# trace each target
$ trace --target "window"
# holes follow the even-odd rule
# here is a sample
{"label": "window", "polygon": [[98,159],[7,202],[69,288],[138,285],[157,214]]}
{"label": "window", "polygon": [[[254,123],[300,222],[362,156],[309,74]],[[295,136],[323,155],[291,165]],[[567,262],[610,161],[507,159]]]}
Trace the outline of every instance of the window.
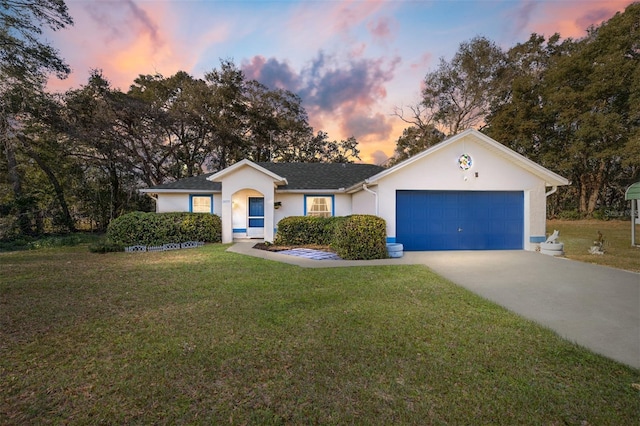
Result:
{"label": "window", "polygon": [[211,195],[190,195],[190,212],[197,213],[213,213],[213,200]]}
{"label": "window", "polygon": [[333,206],[333,196],[305,196],[305,214],[308,216],[326,217],[330,217],[334,215]]}

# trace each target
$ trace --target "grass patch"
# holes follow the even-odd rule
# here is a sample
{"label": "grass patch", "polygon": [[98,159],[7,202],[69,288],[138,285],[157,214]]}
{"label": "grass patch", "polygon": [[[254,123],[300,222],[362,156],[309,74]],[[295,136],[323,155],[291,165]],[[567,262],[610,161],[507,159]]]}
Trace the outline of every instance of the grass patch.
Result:
{"label": "grass patch", "polygon": [[560,339],[557,335],[453,285],[420,266],[395,266],[307,269],[225,252],[226,246],[209,245],[199,249],[156,253],[94,255],[79,246],[0,254],[0,424],[96,423],[315,424],[638,424],[640,420],[640,372],[607,359]]}
{"label": "grass patch", "polygon": [[[631,221],[613,220],[606,221],[598,220],[579,220],[575,221],[559,220],[549,220],[547,224],[548,233],[558,228],[560,232],[559,241],[563,242],[566,257],[572,259],[631,271],[640,272],[640,248],[631,246]],[[598,237],[598,231],[603,233],[605,255],[591,255],[588,251]],[[640,235],[640,225],[635,231]]]}
{"label": "grass patch", "polygon": [[0,240],[0,252],[24,250],[32,250],[45,248],[62,247],[68,247],[97,242],[101,238],[99,234],[83,233],[79,233],[62,234],[58,235],[56,234],[44,235],[36,237],[23,236],[16,239]]}

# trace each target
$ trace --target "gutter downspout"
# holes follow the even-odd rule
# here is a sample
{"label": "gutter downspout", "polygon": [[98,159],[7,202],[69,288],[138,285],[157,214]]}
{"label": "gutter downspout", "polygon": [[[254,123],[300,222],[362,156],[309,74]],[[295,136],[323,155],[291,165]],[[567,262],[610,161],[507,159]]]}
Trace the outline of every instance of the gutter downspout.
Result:
{"label": "gutter downspout", "polygon": [[547,197],[555,193],[555,191],[556,193],[558,188],[557,186],[553,186],[552,189],[545,193],[545,197]]}
{"label": "gutter downspout", "polygon": [[374,195],[375,199],[375,215],[378,216],[379,216],[379,208],[378,197],[378,193],[369,189],[366,184],[367,183],[363,183],[362,188],[365,191],[369,193]]}
{"label": "gutter downspout", "polygon": [[155,205],[156,213],[158,213],[158,196],[156,193],[152,193],[146,192],[148,193],[144,193],[155,201]]}

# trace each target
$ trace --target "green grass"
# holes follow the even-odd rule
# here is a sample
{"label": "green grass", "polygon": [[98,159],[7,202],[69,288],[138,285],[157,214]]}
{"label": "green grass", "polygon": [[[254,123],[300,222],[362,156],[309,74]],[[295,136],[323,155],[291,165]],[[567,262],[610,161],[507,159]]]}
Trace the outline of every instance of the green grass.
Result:
{"label": "green grass", "polygon": [[[613,220],[608,221],[596,220],[578,220],[574,221],[560,220],[550,220],[547,224],[547,230],[550,234],[555,229],[560,231],[559,241],[563,242],[566,257],[576,260],[632,271],[640,272],[640,247],[631,246],[631,221]],[[605,255],[595,255],[589,254],[589,249],[598,237],[598,230],[603,234]],[[640,242],[640,225],[636,225],[636,239]]]}
{"label": "green grass", "polygon": [[616,363],[563,340],[555,334],[471,294],[419,266],[397,266],[320,269],[306,269],[225,252],[226,246],[211,245],[195,250],[135,254],[115,253],[100,255],[86,252],[86,247],[47,249],[0,254],[0,424],[195,424],[538,424],[561,425],[638,424],[640,420],[640,371]]}
{"label": "green grass", "polygon": [[102,237],[98,234],[77,232],[76,233],[64,234],[59,235],[55,234],[45,235],[37,237],[24,236],[14,239],[0,240],[0,252],[23,250],[31,250],[44,248],[63,247],[76,246],[82,244],[95,243]]}

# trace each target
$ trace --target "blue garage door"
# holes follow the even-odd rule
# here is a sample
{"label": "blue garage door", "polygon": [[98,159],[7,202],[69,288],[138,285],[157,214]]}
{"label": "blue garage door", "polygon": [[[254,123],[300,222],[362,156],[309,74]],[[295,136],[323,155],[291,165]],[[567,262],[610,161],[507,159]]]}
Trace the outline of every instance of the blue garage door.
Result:
{"label": "blue garage door", "polygon": [[396,191],[396,241],[403,244],[405,250],[411,251],[434,250],[486,250],[523,249],[524,221],[524,194],[520,191]]}

